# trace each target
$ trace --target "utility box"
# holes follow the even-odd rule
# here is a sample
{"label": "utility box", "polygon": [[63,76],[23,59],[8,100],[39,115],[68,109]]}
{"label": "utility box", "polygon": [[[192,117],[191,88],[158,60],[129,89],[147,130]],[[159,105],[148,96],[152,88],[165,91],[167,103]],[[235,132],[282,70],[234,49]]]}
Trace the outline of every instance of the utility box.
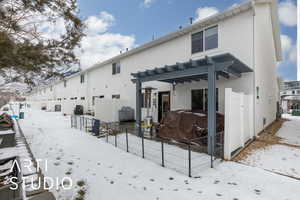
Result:
{"label": "utility box", "polygon": [[54,107],[55,112],[61,112],[61,105],[55,105],[55,109]]}
{"label": "utility box", "polygon": [[122,122],[133,121],[134,119],[134,109],[130,107],[122,107],[120,111],[119,109],[119,121]]}

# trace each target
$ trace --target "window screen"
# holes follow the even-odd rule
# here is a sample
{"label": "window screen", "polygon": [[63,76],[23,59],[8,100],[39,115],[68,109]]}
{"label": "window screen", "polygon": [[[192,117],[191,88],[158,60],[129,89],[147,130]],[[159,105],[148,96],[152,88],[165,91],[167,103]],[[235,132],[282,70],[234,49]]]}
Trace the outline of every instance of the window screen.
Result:
{"label": "window screen", "polygon": [[203,52],[203,31],[193,34],[192,35],[192,54],[200,52]]}
{"label": "window screen", "polygon": [[209,28],[205,30],[205,50],[208,50],[213,49],[218,47],[218,26],[214,26],[214,27]]}

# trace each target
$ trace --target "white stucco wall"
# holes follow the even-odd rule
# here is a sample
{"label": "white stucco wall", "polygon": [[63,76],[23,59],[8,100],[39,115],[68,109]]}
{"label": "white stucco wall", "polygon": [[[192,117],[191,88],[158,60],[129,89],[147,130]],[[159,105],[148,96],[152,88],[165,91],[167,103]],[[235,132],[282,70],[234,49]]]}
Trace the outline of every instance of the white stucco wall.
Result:
{"label": "white stucco wall", "polygon": [[[256,98],[257,94],[256,92],[255,97],[255,130],[257,134],[276,119],[276,103],[278,100],[277,94],[278,88],[276,72],[276,58],[275,49],[272,31],[272,25],[271,21],[270,8],[269,4],[258,4],[255,11],[256,15],[255,22],[255,87],[259,87],[259,99]],[[264,126],[263,121],[264,117],[266,119],[266,123]]]}
{"label": "white stucco wall", "polygon": [[[121,74],[112,75],[112,63],[86,71],[84,84],[80,84],[80,75],[74,76],[67,81],[67,86],[65,89],[62,81],[53,87],[52,98],[66,98],[65,103],[70,102],[70,97],[86,97],[86,109],[96,109],[92,104],[92,96],[97,96],[104,95],[104,99],[108,100],[112,100],[112,95],[119,94],[123,102],[127,102],[125,106],[129,106],[135,109],[136,97],[135,85],[131,81],[132,78],[131,73],[164,66],[186,61],[190,59],[198,59],[207,56],[211,56],[223,53],[231,53],[251,68],[255,70],[255,73],[243,74],[241,78],[237,79],[233,78],[229,80],[220,79],[216,82],[219,89],[219,110],[224,114],[225,88],[231,88],[236,92],[243,92],[244,94],[254,96],[250,101],[248,110],[254,111],[255,104],[255,133],[258,133],[262,128],[262,119],[266,118],[268,123],[272,122],[275,118],[276,108],[276,101],[275,97],[276,89],[276,66],[275,51],[271,23],[270,13],[268,4],[260,4],[255,6],[256,10],[254,17],[252,9],[222,21],[218,22],[219,40],[219,48],[201,53],[191,54],[191,33],[185,35],[135,54],[116,61],[121,63]],[[158,82],[150,82],[143,84],[143,87],[150,86],[158,89],[153,92],[166,91],[171,91],[171,109],[191,109],[191,90],[203,88],[207,88],[207,82],[203,80],[202,81],[176,85],[174,92],[170,84]],[[255,86],[260,86],[260,100],[255,100]],[[154,119],[157,119],[157,111],[155,107],[151,109],[154,114]],[[45,99],[40,95],[36,95],[35,99]]]}

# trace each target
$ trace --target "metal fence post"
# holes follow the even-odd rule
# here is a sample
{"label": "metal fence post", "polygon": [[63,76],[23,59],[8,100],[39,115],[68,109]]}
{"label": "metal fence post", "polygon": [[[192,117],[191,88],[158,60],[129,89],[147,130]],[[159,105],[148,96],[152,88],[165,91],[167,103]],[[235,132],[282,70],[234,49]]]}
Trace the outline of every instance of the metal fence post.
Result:
{"label": "metal fence post", "polygon": [[165,167],[164,160],[164,144],[162,139],[161,141],[161,148],[162,158],[161,156],[162,160],[162,167]]}
{"label": "metal fence post", "polygon": [[80,115],[79,117],[80,121],[79,119],[80,125],[80,130],[82,130],[82,117]]}
{"label": "metal fence post", "polygon": [[76,129],[77,127],[77,117],[78,116],[74,115],[75,127]]}
{"label": "metal fence post", "polygon": [[[213,156],[214,152],[213,150],[210,155],[211,159],[211,168],[213,168],[213,158],[214,154]],[[213,144],[214,146],[213,142],[209,143],[211,144],[211,149],[213,149]],[[212,142],[213,140],[213,136],[210,136],[211,140]]]}
{"label": "metal fence post", "polygon": [[142,134],[142,158],[145,158],[144,151],[144,134]]}
{"label": "metal fence post", "polygon": [[128,153],[129,151],[128,138],[128,131],[126,127],[126,149]]}
{"label": "metal fence post", "polygon": [[85,118],[85,132],[89,132],[87,130],[88,122],[88,118]]}
{"label": "metal fence post", "polygon": [[109,134],[107,130],[106,137],[106,141],[108,144],[108,134]]}
{"label": "metal fence post", "polygon": [[189,165],[188,163],[189,167],[189,177],[191,177],[191,146],[189,142],[188,147],[188,155]]}
{"label": "metal fence post", "polygon": [[73,128],[73,116],[71,114],[71,128]]}

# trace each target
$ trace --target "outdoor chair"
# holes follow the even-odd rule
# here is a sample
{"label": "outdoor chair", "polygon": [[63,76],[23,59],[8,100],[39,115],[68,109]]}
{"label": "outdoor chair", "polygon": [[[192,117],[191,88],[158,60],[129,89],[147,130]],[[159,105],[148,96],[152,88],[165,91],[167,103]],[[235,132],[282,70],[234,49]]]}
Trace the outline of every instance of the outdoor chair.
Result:
{"label": "outdoor chair", "polygon": [[97,137],[100,133],[100,120],[94,119],[90,119],[92,120],[91,125],[92,126],[88,126],[86,127],[88,132],[90,132],[96,135]]}

